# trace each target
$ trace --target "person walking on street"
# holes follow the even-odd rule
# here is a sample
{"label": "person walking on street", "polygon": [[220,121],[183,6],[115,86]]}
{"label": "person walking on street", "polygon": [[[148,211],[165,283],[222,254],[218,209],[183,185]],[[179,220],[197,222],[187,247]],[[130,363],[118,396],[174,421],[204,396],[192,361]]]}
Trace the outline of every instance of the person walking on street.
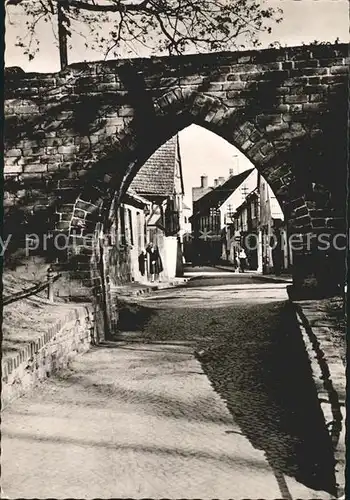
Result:
{"label": "person walking on street", "polygon": [[244,271],[246,268],[246,262],[247,256],[245,251],[242,247],[239,253],[239,261],[240,267],[239,269],[241,273],[244,273]]}
{"label": "person walking on street", "polygon": [[151,276],[151,282],[154,282],[156,275],[158,279],[160,274],[163,270],[162,260],[161,259],[158,248],[152,243],[150,243],[147,249],[148,254],[149,258],[149,272]]}

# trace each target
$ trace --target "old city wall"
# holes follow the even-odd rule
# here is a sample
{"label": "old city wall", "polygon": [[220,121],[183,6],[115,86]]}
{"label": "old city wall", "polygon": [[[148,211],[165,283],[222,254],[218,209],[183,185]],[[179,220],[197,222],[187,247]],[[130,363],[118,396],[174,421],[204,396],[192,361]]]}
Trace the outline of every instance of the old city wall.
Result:
{"label": "old city wall", "polygon": [[96,235],[96,224],[105,227],[111,201],[116,191],[121,196],[137,171],[151,154],[174,133],[193,122],[216,133],[241,150],[263,174],[275,192],[295,231],[338,231],[344,228],[344,203],[346,188],[347,140],[348,46],[344,45],[320,45],[206,55],[126,60],[73,64],[63,72],[52,74],[26,74],[18,68],[9,68],[6,73],[5,100],[5,233],[13,233],[11,254],[23,244],[23,234],[39,230],[43,233],[77,235],[74,248],[58,255],[51,248],[50,258],[70,263],[70,271],[86,285],[91,279],[100,282],[100,272],[91,263],[91,252],[82,238],[87,234]]}

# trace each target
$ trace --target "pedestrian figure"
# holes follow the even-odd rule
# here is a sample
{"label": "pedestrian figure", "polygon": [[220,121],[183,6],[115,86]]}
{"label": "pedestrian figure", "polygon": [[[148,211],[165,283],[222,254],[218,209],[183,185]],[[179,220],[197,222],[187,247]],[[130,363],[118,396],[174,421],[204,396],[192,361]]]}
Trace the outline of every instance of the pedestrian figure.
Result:
{"label": "pedestrian figure", "polygon": [[147,249],[149,260],[149,272],[151,276],[151,282],[154,282],[156,275],[158,279],[160,274],[163,270],[163,267],[161,258],[159,252],[158,247],[150,243]]}
{"label": "pedestrian figure", "polygon": [[239,268],[241,273],[244,273],[244,271],[246,267],[246,262],[247,256],[245,250],[242,248],[239,253],[239,262],[240,266]]}
{"label": "pedestrian figure", "polygon": [[146,253],[143,249],[138,258],[139,268],[140,273],[143,277],[145,275],[146,269],[147,254]]}

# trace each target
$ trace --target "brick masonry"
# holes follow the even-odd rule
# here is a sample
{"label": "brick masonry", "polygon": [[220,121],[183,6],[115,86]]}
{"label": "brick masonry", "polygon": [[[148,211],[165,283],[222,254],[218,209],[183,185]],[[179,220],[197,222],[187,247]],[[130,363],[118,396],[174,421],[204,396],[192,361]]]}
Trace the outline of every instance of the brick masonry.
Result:
{"label": "brick masonry", "polygon": [[[4,179],[5,233],[17,233],[11,244],[21,245],[21,234],[33,230],[83,234],[93,230],[99,220],[104,225],[116,192],[118,201],[139,168],[158,147],[184,126],[196,123],[216,133],[241,150],[253,163],[269,182],[289,219],[293,231],[331,234],[344,228],[347,150],[348,45],[344,44],[316,45],[267,50],[200,55],[73,64],[60,73],[48,74],[23,73],[19,68],[7,70],[5,90],[5,162]],[[74,271],[89,272],[89,258],[75,257]],[[70,259],[69,253],[60,260]]]}
{"label": "brick masonry", "polygon": [[77,354],[86,352],[92,344],[98,343],[101,338],[101,330],[96,323],[99,321],[98,315],[94,316],[93,307],[89,304],[71,309],[61,320],[56,323],[44,334],[35,341],[29,342],[15,357],[4,359],[2,363],[2,392],[1,399],[3,407],[32,388],[36,384],[51,375],[68,366],[70,362]]}

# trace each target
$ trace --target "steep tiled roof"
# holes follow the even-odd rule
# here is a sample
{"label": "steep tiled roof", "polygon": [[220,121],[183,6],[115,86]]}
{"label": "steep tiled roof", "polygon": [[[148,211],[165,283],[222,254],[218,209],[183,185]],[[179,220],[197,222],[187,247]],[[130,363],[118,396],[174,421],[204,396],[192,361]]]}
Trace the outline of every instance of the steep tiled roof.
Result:
{"label": "steep tiled roof", "polygon": [[221,205],[244,181],[254,169],[249,169],[235,176],[231,176],[226,182],[220,185],[202,197],[194,203],[194,213],[196,214],[204,212],[212,207],[217,207]]}
{"label": "steep tiled roof", "polygon": [[143,195],[166,196],[170,195],[174,193],[174,186],[175,166],[177,151],[177,136],[175,135],[158,149],[147,161],[141,168],[131,183],[130,187],[138,193]]}

